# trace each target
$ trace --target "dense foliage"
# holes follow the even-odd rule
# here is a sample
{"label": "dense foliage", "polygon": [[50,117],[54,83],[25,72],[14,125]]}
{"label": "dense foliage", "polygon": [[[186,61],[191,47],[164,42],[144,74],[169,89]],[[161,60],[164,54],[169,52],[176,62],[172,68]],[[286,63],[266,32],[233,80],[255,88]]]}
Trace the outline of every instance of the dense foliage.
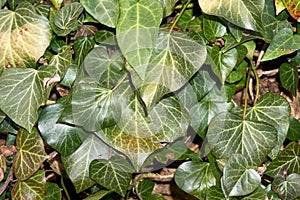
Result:
{"label": "dense foliage", "polygon": [[[165,178],[161,173],[163,168],[175,168],[176,172],[171,175],[177,186],[192,198],[211,200],[220,199],[281,199],[288,200],[300,198],[300,129],[298,109],[291,104],[298,99],[298,69],[300,65],[300,24],[300,0],[292,0],[170,0],[54,0],[48,1],[26,0],[0,0],[0,120],[1,144],[0,169],[1,186],[0,191],[1,199],[107,199],[164,199],[164,195],[153,191],[156,179]],[[269,77],[275,78],[279,91],[266,92]]]}

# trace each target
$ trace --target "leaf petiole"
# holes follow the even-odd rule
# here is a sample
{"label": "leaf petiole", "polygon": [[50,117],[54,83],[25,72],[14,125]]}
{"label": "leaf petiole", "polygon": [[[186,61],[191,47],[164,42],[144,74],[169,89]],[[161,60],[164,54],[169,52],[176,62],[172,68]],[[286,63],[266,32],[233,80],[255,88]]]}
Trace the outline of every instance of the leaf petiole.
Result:
{"label": "leaf petiole", "polygon": [[176,16],[175,20],[170,29],[169,34],[171,34],[174,28],[185,11],[189,5],[191,1],[192,0],[188,0],[184,6],[183,7],[179,14]]}

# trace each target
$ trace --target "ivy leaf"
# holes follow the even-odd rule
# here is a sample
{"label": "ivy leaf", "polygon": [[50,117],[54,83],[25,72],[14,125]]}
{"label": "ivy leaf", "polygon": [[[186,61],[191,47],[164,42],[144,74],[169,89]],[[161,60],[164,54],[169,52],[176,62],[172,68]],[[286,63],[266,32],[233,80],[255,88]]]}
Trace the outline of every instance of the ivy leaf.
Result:
{"label": "ivy leaf", "polygon": [[51,182],[47,182],[46,185],[46,195],[45,200],[57,200],[62,198],[62,189],[56,184]]}
{"label": "ivy leaf", "polygon": [[60,75],[61,78],[64,77],[65,74],[68,68],[71,64],[72,58],[72,54],[70,46],[64,46],[57,55],[54,55],[51,59],[48,67],[54,67],[56,72]]}
{"label": "ivy leaf", "polygon": [[60,82],[60,84],[66,87],[67,87],[71,88],[77,76],[78,66],[75,64],[71,64],[69,68],[68,68],[64,77],[63,78]]}
{"label": "ivy leaf", "polygon": [[206,193],[209,188],[216,185],[216,178],[215,178],[209,163],[202,162],[196,161],[189,161],[180,165],[177,169],[175,175],[175,181],[178,186],[183,190],[188,193],[200,199],[205,199]]}
{"label": "ivy leaf", "polygon": [[62,104],[57,103],[57,104],[47,106],[41,111],[40,116],[38,123],[38,128],[43,138],[50,146],[56,150],[63,156],[67,156],[74,152],[81,144],[81,140],[79,136],[80,131],[79,128],[74,127],[64,124],[57,123],[58,119],[62,114],[65,108],[66,107]]}
{"label": "ivy leaf", "polygon": [[21,126],[30,131],[36,122],[38,118],[38,108],[43,104],[46,99],[46,97],[42,81],[41,80],[38,71],[31,69],[12,68],[4,71],[1,77],[0,82],[0,106],[1,110],[7,114],[14,122]]}
{"label": "ivy leaf", "polygon": [[0,53],[1,51],[0,60],[0,74],[4,68],[13,67],[28,67],[35,66],[36,61],[43,55],[46,49],[49,45],[51,37],[50,26],[48,21],[46,17],[41,16],[36,13],[34,8],[29,2],[24,2],[19,4],[18,8],[14,11],[3,9],[0,10]]}
{"label": "ivy leaf", "polygon": [[263,30],[261,21],[262,21],[261,17],[262,15],[264,4],[264,0],[255,0],[251,1],[245,0],[229,0],[225,1],[213,0],[198,0],[199,4],[204,13],[211,15],[215,15],[221,17],[223,17],[230,22],[234,24],[243,28],[252,30],[259,31]]}
{"label": "ivy leaf", "polygon": [[64,159],[63,160],[63,165],[75,188],[77,193],[78,193],[90,187],[96,183],[90,179],[89,174],[89,166],[91,162],[99,157],[99,156],[108,159],[111,152],[112,153],[110,148],[103,142],[94,135],[90,135],[76,151],[72,154]]}
{"label": "ivy leaf", "polygon": [[75,59],[75,63],[79,66],[80,66],[86,56],[93,47],[94,47],[95,43],[92,37],[90,37],[80,36],[76,38],[74,42]]}
{"label": "ivy leaf", "polygon": [[155,46],[159,27],[161,23],[161,19],[163,18],[163,10],[161,5],[158,0],[119,0],[120,8],[120,14],[116,28],[116,33],[118,44],[124,56],[128,61],[130,65],[138,71],[138,68],[144,68],[148,63],[152,50]]}
{"label": "ivy leaf", "polygon": [[208,41],[212,42],[216,41],[216,39],[221,37],[225,35],[227,33],[226,26],[223,25],[217,17],[206,15],[204,15],[203,22],[203,27],[204,35]]}
{"label": "ivy leaf", "polygon": [[92,0],[94,1],[86,0],[80,0],[80,2],[88,13],[90,14],[97,20],[101,23],[109,27],[115,28],[118,19],[119,13],[119,4],[118,0]]}
{"label": "ivy leaf", "polygon": [[298,75],[297,67],[295,66],[290,65],[286,63],[282,63],[279,70],[280,81],[283,87],[290,92],[291,92],[292,95],[296,97],[299,80]]}
{"label": "ivy leaf", "polygon": [[130,182],[132,178],[132,174],[134,170],[130,163],[124,158],[119,156],[114,156],[107,160],[103,159],[97,160],[93,160],[90,165],[90,178],[95,181],[102,186],[108,189],[113,189],[119,194],[123,197],[125,196],[127,191],[129,188]]}
{"label": "ivy leaf", "polygon": [[300,22],[300,16],[299,11],[300,9],[299,0],[284,0],[282,1],[285,7],[291,16],[296,20],[298,21],[296,22]]}
{"label": "ivy leaf", "polygon": [[95,41],[100,44],[105,45],[115,45],[117,44],[116,40],[116,36],[115,35],[112,31],[104,30],[100,30],[96,32],[95,37]]}
{"label": "ivy leaf", "polygon": [[244,197],[243,200],[252,200],[263,199],[267,199],[267,195],[265,190],[261,187],[260,186],[250,194]]}
{"label": "ivy leaf", "polygon": [[95,193],[91,194],[86,198],[83,200],[97,200],[101,199],[110,194],[114,192],[114,190],[101,190]]}
{"label": "ivy leaf", "polygon": [[300,145],[295,142],[291,142],[279,155],[276,159],[272,161],[270,165],[268,167],[266,172],[264,173],[272,177],[274,177],[278,175],[281,171],[282,170],[286,170],[289,174],[292,173],[296,173],[300,174],[300,156],[299,158],[300,152]]}
{"label": "ivy leaf", "polygon": [[290,123],[288,132],[287,136],[287,140],[288,139],[292,141],[295,141],[300,140],[300,122],[298,120],[291,116],[290,119]]}
{"label": "ivy leaf", "polygon": [[272,189],[279,195],[281,199],[286,200],[296,199],[299,195],[300,197],[300,175],[298,174],[291,174],[285,178],[280,176],[276,177],[273,182],[272,185]]}
{"label": "ivy leaf", "polygon": [[254,191],[259,185],[261,181],[261,178],[257,171],[254,170],[249,167],[247,160],[243,155],[239,154],[233,154],[226,163],[224,168],[223,175],[223,185],[225,189],[227,194],[230,196],[240,196],[247,195]]}
{"label": "ivy leaf", "polygon": [[206,200],[225,200],[224,194],[223,193],[220,187],[213,186],[209,188],[207,192]]}
{"label": "ivy leaf", "polygon": [[163,16],[165,17],[170,15],[170,13],[171,15],[173,11],[176,3],[179,1],[177,0],[159,0],[162,5],[164,12],[163,11],[164,15]]}
{"label": "ivy leaf", "polygon": [[52,28],[55,33],[59,36],[65,36],[75,29],[77,24],[77,19],[84,9],[80,3],[76,2],[69,4],[65,4],[55,15],[53,21]]}
{"label": "ivy leaf", "polygon": [[270,44],[262,60],[262,61],[266,61],[275,59],[283,55],[290,54],[299,49],[300,49],[300,36],[296,34],[297,35],[293,35],[293,31],[289,28],[283,28],[275,35]]}
{"label": "ivy leaf", "polygon": [[14,163],[13,167],[14,169],[14,173],[17,178],[22,181],[27,179],[35,173],[40,167],[47,157],[47,155],[44,149],[44,145],[42,140],[39,135],[38,131],[34,128],[30,133],[24,129],[20,129],[17,136],[16,143],[19,150],[15,157],[14,158]]}
{"label": "ivy leaf", "polygon": [[230,158],[232,154],[237,153],[241,154],[247,158],[249,165],[258,164],[265,160],[266,156],[272,149],[276,145],[277,139],[277,130],[272,126],[261,121],[248,120],[243,120],[243,116],[234,114],[228,113],[222,113],[216,116],[211,122],[208,129],[207,136],[208,143],[212,149],[214,155],[218,158]]}
{"label": "ivy leaf", "polygon": [[46,183],[45,172],[40,170],[27,180],[23,181],[18,181],[13,188],[12,193],[12,200],[25,200],[32,199],[39,200],[43,200],[45,199],[46,187]]}
{"label": "ivy leaf", "polygon": [[138,195],[141,200],[165,200],[165,199],[162,195],[158,194],[154,194],[153,196],[152,192],[155,185],[155,183],[150,179],[144,179],[138,183]]}

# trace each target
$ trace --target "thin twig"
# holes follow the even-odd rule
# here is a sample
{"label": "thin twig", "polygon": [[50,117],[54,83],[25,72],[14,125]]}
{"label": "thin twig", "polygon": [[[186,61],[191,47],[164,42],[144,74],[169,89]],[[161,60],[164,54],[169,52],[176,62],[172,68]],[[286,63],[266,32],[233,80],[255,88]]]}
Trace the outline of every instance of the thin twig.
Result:
{"label": "thin twig", "polygon": [[2,194],[6,189],[11,181],[13,181],[13,168],[11,165],[10,171],[7,178],[5,182],[0,188],[0,195],[2,195]]}

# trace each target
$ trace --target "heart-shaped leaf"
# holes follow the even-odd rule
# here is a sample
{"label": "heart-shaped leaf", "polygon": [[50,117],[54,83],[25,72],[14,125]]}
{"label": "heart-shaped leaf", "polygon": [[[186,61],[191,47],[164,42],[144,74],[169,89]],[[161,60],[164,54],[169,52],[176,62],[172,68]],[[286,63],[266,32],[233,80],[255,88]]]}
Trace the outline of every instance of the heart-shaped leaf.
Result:
{"label": "heart-shaped leaf", "polygon": [[94,47],[95,43],[92,37],[90,37],[80,36],[76,38],[74,42],[75,58],[75,63],[79,66],[80,66],[86,56],[93,47]]}
{"label": "heart-shaped leaf", "polygon": [[12,200],[25,200],[32,199],[39,200],[43,200],[45,199],[46,187],[46,183],[45,172],[43,171],[39,171],[36,173],[26,181],[18,181],[13,188],[12,193]]}
{"label": "heart-shaped leaf", "polygon": [[300,175],[298,174],[291,174],[285,178],[280,176],[276,177],[273,182],[272,185],[272,189],[280,196],[282,200],[290,200],[295,199],[300,196]]}
{"label": "heart-shaped leaf", "polygon": [[297,67],[295,66],[290,65],[286,63],[284,63],[280,66],[279,73],[280,77],[280,81],[283,87],[290,92],[291,92],[292,95],[296,97],[299,80],[298,75]]}
{"label": "heart-shaped leaf", "polygon": [[1,77],[0,82],[0,106],[1,110],[7,114],[14,122],[30,131],[36,122],[38,118],[38,108],[43,104],[46,99],[46,97],[44,89],[43,84],[39,76],[38,71],[31,69],[12,68],[4,71]]}
{"label": "heart-shaped leaf", "polygon": [[45,200],[58,200],[62,198],[62,189],[56,184],[51,182],[47,182],[46,185],[46,195]]}
{"label": "heart-shaped leaf", "polygon": [[80,0],[80,2],[88,13],[90,14],[97,20],[101,23],[109,27],[115,28],[118,18],[119,14],[119,4],[118,0]]}
{"label": "heart-shaped leaf", "polygon": [[4,68],[11,67],[28,67],[35,66],[36,61],[43,55],[46,49],[49,45],[51,36],[50,27],[48,20],[44,17],[37,14],[34,7],[30,3],[25,1],[19,4],[18,8],[14,11],[3,9],[0,10],[0,53],[1,51],[0,60],[0,74]]}
{"label": "heart-shaped leaf", "polygon": [[182,164],[178,167],[176,172],[175,175],[175,181],[178,186],[183,190],[188,193],[200,199],[205,199],[206,193],[209,188],[216,185],[216,178],[215,178],[209,163],[207,163],[196,161],[190,161]]}
{"label": "heart-shaped leaf", "polygon": [[33,175],[40,167],[47,157],[47,155],[44,149],[44,145],[42,140],[37,130],[34,128],[30,133],[23,129],[20,129],[17,136],[16,143],[19,150],[15,157],[14,158],[14,163],[13,167],[14,169],[14,173],[17,178],[22,181],[27,179]]}
{"label": "heart-shaped leaf", "polygon": [[227,194],[230,196],[241,196],[249,194],[255,190],[259,185],[261,181],[261,177],[256,170],[250,168],[246,159],[243,155],[239,154],[233,154],[229,159],[225,165],[223,173],[223,185],[225,189]]}
{"label": "heart-shaped leaf", "polygon": [[257,31],[263,30],[261,22],[261,18],[264,6],[264,0],[254,0],[250,1],[246,0],[227,0],[223,1],[215,0],[198,0],[199,4],[204,13],[221,17],[223,17],[227,20],[236,25],[244,28]]}
{"label": "heart-shaped leaf", "polygon": [[102,186],[108,189],[113,189],[119,194],[124,197],[126,193],[129,188],[130,182],[132,178],[132,174],[134,170],[132,166],[125,158],[118,156],[114,156],[107,160],[103,159],[99,160],[93,160],[90,165],[90,178],[92,179]]}
{"label": "heart-shaped leaf", "polygon": [[272,177],[274,177],[276,176],[284,170],[288,172],[289,174],[292,173],[296,173],[300,174],[300,156],[299,158],[300,152],[300,145],[295,142],[291,142],[279,155],[276,159],[272,161],[270,165],[268,167],[266,172],[264,173]]}

